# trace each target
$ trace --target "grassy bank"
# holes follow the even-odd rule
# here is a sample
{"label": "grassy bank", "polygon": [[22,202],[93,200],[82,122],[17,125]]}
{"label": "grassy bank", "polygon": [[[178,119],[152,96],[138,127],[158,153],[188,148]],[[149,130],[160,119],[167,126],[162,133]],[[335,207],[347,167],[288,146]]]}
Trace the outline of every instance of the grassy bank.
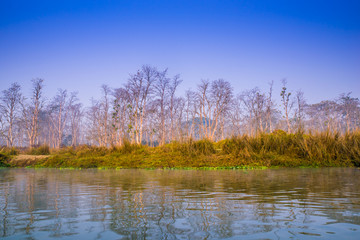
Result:
{"label": "grassy bank", "polygon": [[[255,167],[321,167],[360,166],[360,132],[343,135],[326,133],[316,134],[287,134],[281,130],[270,134],[264,134],[254,137],[242,136],[213,143],[207,140],[191,141],[184,143],[172,143],[157,147],[151,147],[126,144],[121,147],[114,147],[110,148],[89,146],[80,146],[76,148],[66,148],[51,151],[50,157],[40,158],[36,161],[30,161],[29,166],[65,168],[230,168]],[[12,163],[4,159],[3,164]],[[33,149],[35,153],[39,150]],[[44,152],[44,147],[40,152]]]}

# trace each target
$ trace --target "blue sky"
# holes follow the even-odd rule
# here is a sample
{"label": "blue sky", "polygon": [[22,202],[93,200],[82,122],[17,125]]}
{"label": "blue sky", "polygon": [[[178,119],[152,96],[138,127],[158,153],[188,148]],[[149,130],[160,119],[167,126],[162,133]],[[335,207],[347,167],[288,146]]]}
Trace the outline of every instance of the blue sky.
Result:
{"label": "blue sky", "polygon": [[275,80],[275,95],[280,95],[281,79],[287,78],[289,89],[294,90],[302,89],[308,102],[312,103],[327,99],[332,99],[344,92],[353,92],[353,97],[360,97],[360,1],[295,1],[289,0],[285,1],[240,1],[187,0],[149,1],[98,1],[90,0],[84,1],[68,0],[35,1],[0,0],[0,74],[1,90],[9,87],[11,83],[17,82],[22,85],[24,93],[28,95],[30,91],[30,80],[38,77],[45,78],[46,96],[50,98],[60,88],[79,92],[80,99],[87,105],[91,97],[99,97],[101,84],[107,84],[112,87],[120,87],[125,83],[130,73],[134,73],[145,63],[161,68],[169,68],[169,73],[173,75],[180,73],[183,80],[179,94],[190,88],[194,89],[201,79],[212,79],[223,78],[231,82],[236,93],[258,86],[266,92],[270,81]]}

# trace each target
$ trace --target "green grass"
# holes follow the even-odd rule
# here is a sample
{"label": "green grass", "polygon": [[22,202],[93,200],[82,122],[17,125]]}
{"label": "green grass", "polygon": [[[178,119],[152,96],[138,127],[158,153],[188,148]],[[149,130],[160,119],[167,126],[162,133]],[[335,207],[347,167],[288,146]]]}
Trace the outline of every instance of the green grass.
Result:
{"label": "green grass", "polygon": [[360,167],[360,132],[343,135],[332,133],[304,134],[288,134],[280,130],[269,134],[262,134],[256,137],[242,136],[215,142],[205,140],[195,141],[191,140],[183,143],[174,142],[158,147],[151,147],[131,144],[127,142],[121,147],[114,147],[108,148],[82,145],[76,148],[65,148],[52,152],[49,158],[37,163],[36,167],[75,168],[95,168],[104,169],[111,168],[115,169],[132,168],[156,169],[158,168],[175,169],[258,169],[280,167]]}

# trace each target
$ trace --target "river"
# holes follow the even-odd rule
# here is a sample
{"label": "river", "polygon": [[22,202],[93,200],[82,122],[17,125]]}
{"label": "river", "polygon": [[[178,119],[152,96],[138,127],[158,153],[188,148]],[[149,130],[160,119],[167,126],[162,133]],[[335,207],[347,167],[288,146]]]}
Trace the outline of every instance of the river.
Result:
{"label": "river", "polygon": [[0,169],[0,237],[4,239],[126,239],[360,239],[360,170],[353,168],[285,169],[249,170],[98,170],[22,169]]}

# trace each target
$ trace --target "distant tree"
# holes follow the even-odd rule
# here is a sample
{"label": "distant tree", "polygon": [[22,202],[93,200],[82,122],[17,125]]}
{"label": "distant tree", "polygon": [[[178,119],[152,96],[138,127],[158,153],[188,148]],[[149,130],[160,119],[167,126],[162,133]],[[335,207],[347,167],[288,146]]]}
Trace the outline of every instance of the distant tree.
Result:
{"label": "distant tree", "polygon": [[60,148],[63,138],[69,109],[68,104],[68,97],[67,90],[59,89],[58,92],[54,98],[53,98],[48,107],[48,113],[50,118],[51,124],[54,134],[54,138],[52,142],[53,142],[55,148]]}
{"label": "distant tree", "polygon": [[267,128],[269,132],[272,132],[273,130],[273,121],[272,121],[274,109],[274,105],[272,97],[273,89],[273,87],[274,81],[272,81],[268,84],[270,85],[267,99],[266,106],[266,130]]}
{"label": "distant tree", "polygon": [[230,136],[238,136],[242,134],[243,132],[244,113],[243,106],[243,102],[242,95],[238,94],[232,101],[230,105],[231,108],[230,111],[231,114],[229,115],[230,123],[231,123],[229,127],[231,130]]}
{"label": "distant tree", "polygon": [[158,127],[160,134],[160,145],[164,145],[166,140],[166,119],[168,114],[167,110],[169,103],[169,97],[168,92],[170,82],[170,78],[167,77],[167,69],[163,70],[165,71],[158,71],[155,83],[154,84],[154,91],[156,98],[156,105],[158,106],[159,122],[159,127]]}
{"label": "distant tree", "polygon": [[148,105],[152,97],[153,93],[154,84],[158,76],[158,72],[156,68],[146,65],[145,65],[135,74],[130,76],[129,80],[125,86],[128,92],[130,102],[130,106],[133,116],[133,120],[134,126],[131,126],[132,132],[130,136],[134,143],[141,144],[143,135],[145,121],[146,121]]}
{"label": "distant tree", "polygon": [[298,132],[302,132],[304,129],[304,120],[305,114],[304,110],[306,103],[304,96],[304,93],[300,90],[299,89],[296,93],[296,105],[297,107],[295,111],[295,118],[297,130]]}
{"label": "distant tree", "polygon": [[195,134],[199,132],[195,130],[199,127],[195,123],[198,111],[198,104],[196,104],[196,101],[197,95],[194,91],[190,90],[187,90],[185,95],[184,104],[184,124],[180,124],[185,126],[184,127],[181,132],[181,139],[184,140],[189,140],[195,138]]}
{"label": "distant tree", "polygon": [[21,89],[20,85],[14,82],[9,89],[2,91],[2,94],[0,98],[0,112],[2,119],[3,127],[1,133],[6,139],[6,143],[8,147],[13,147],[15,140],[15,125],[18,121],[20,116],[19,106],[20,106],[22,102],[22,98]]}
{"label": "distant tree", "polygon": [[132,120],[133,116],[132,113],[132,109],[128,91],[124,88],[118,88],[113,91],[114,103],[113,101],[112,123],[113,131],[115,132],[114,141],[114,145],[123,146],[124,140],[129,139],[129,134],[132,130]]}
{"label": "distant tree", "polygon": [[339,105],[334,101],[329,100],[325,100],[318,103],[306,105],[305,112],[308,119],[308,129],[311,130],[320,131],[337,132],[341,130],[341,124],[339,110]]}
{"label": "distant tree", "polygon": [[77,97],[77,92],[73,92],[70,96],[68,104],[68,117],[70,122],[71,142],[71,146],[76,146],[78,145],[80,141],[81,131],[81,126],[83,115],[83,109],[82,105]]}
{"label": "distant tree", "polygon": [[110,110],[110,104],[111,100],[110,99],[112,91],[109,86],[105,85],[102,85],[101,88],[103,96],[100,102],[100,123],[99,121],[100,127],[100,135],[101,141],[100,146],[109,146],[110,142],[110,133],[111,129],[110,118],[111,117]]}
{"label": "distant tree", "polygon": [[347,133],[356,128],[358,120],[357,116],[359,116],[359,107],[360,103],[358,98],[355,98],[351,97],[351,92],[350,92],[346,94],[345,93],[341,94],[338,100],[340,109],[345,119],[346,124],[345,128]]}
{"label": "distant tree", "polygon": [[[175,75],[170,82],[169,89],[168,87],[169,100],[169,104],[170,124],[170,140],[174,140],[174,135],[176,118],[175,117],[178,112],[181,115],[182,111],[177,111],[183,106],[182,102],[183,103],[182,99],[176,97],[175,93],[179,85],[181,84],[182,80],[180,79],[180,75]],[[177,117],[181,119],[181,116]]]}
{"label": "distant tree", "polygon": [[247,91],[242,92],[239,97],[244,107],[244,111],[246,112],[247,126],[248,131],[251,136],[264,132],[264,128],[266,121],[269,116],[267,111],[272,109],[266,109],[268,108],[267,104],[269,104],[265,94],[261,92],[258,88],[254,88]]}
{"label": "distant tree", "polygon": [[287,83],[286,79],[283,79],[282,82],[283,85],[281,93],[280,92],[281,99],[283,106],[284,112],[284,116],[286,121],[287,127],[287,132],[290,133],[291,133],[290,117],[290,113],[292,109],[293,105],[293,102],[290,97],[291,96],[291,92],[288,92],[287,87],[286,88]]}
{"label": "distant tree", "polygon": [[39,114],[41,110],[43,107],[43,95],[42,97],[43,89],[44,85],[43,84],[44,80],[39,78],[32,80],[32,95],[30,99],[30,102],[26,103],[22,103],[22,118],[23,124],[26,130],[27,138],[28,136],[29,146],[32,147],[36,145],[34,144],[38,144],[37,141],[39,130]]}
{"label": "distant tree", "polygon": [[198,86],[197,97],[197,102],[198,106],[197,110],[198,116],[200,121],[201,137],[214,141],[220,124],[223,117],[225,117],[230,108],[230,104],[232,100],[232,88],[229,82],[222,79],[218,79],[211,82],[206,80],[202,80]]}
{"label": "distant tree", "polygon": [[102,98],[99,100],[91,99],[91,105],[86,112],[86,123],[88,130],[87,138],[89,142],[95,143],[101,146],[110,146],[111,142],[112,130],[112,116],[110,111],[111,109],[111,97],[113,96],[112,91],[107,85],[102,85],[101,88],[102,94]]}

